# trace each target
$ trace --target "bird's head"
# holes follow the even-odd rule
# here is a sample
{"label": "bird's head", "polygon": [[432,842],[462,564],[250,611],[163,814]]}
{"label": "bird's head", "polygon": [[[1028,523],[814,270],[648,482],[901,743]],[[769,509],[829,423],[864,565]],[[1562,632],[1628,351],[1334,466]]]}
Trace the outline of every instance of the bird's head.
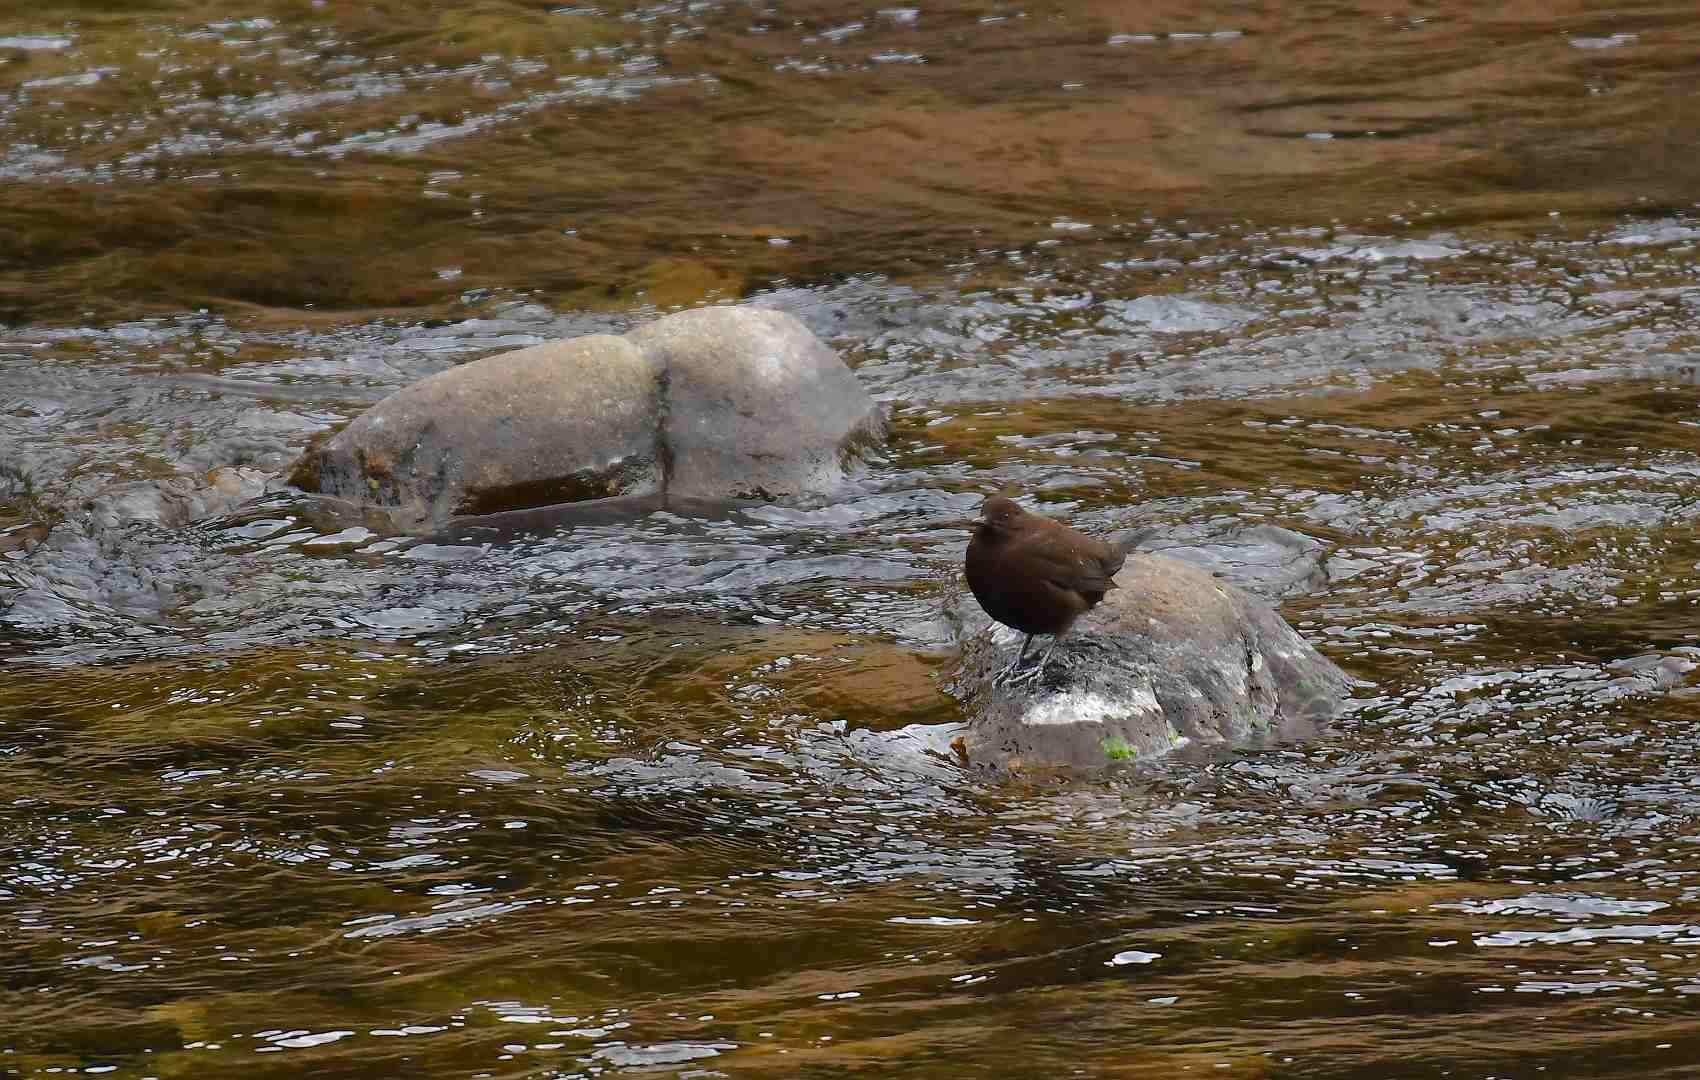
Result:
{"label": "bird's head", "polygon": [[997,533],[1005,533],[1013,530],[1016,524],[1025,513],[1019,505],[1009,498],[1001,495],[994,495],[987,498],[982,505],[980,516],[975,523],[977,529]]}

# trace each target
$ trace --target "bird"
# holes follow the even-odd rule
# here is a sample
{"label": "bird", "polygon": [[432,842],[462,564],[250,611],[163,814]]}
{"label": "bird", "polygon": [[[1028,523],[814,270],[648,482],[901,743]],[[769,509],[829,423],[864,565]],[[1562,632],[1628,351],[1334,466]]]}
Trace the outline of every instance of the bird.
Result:
{"label": "bird", "polygon": [[973,596],[992,619],[1027,635],[1016,659],[999,677],[1006,677],[1021,667],[1034,636],[1044,634],[1052,637],[1034,674],[1042,674],[1052,651],[1077,618],[1098,604],[1109,590],[1117,588],[1113,578],[1125,562],[1127,547],[1098,540],[1048,517],[1026,511],[1005,495],[994,495],[985,499],[967,548],[963,572]]}

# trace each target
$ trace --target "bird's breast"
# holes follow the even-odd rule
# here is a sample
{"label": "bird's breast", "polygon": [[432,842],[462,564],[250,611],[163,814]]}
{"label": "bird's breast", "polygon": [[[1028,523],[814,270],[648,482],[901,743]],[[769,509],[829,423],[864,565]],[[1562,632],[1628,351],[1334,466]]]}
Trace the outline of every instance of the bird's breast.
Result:
{"label": "bird's breast", "polygon": [[1023,560],[1019,545],[984,543],[977,538],[970,543],[965,564],[965,576],[971,591],[983,609],[996,621],[1025,633],[1061,633],[1090,605],[1082,593],[1057,585],[1045,572],[1045,566],[1034,560]]}

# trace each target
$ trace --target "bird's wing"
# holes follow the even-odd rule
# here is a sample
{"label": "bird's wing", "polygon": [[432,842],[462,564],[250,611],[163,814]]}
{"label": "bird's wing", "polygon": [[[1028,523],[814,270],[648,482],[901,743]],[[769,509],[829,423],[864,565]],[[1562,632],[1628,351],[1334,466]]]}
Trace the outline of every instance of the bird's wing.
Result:
{"label": "bird's wing", "polygon": [[1081,546],[1069,543],[1069,538],[1061,534],[1047,533],[1035,536],[1029,549],[1022,554],[1031,558],[1037,576],[1057,586],[1083,593],[1103,593],[1114,587],[1113,576],[1122,568],[1126,554],[1104,545],[1094,545],[1095,550],[1082,550]]}

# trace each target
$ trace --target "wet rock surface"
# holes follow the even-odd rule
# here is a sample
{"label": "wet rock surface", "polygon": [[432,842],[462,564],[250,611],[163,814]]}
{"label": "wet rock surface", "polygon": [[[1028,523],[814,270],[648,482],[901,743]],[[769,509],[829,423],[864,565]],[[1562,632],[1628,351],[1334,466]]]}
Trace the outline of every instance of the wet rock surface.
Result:
{"label": "wet rock surface", "polygon": [[643,353],[618,336],[593,335],[495,355],[436,374],[383,399],[324,444],[308,451],[291,469],[291,482],[309,491],[398,508],[400,520],[435,521],[457,514],[473,514],[622,494],[647,494],[662,489],[663,473],[656,421],[662,407],[660,370]]}
{"label": "wet rock surface", "polygon": [[862,446],[879,441],[884,435],[883,415],[847,366],[794,316],[778,311],[749,308],[705,308],[676,314],[631,331],[626,337],[665,372],[666,411],[661,438],[669,467],[665,486],[669,494],[703,497],[770,497],[824,490],[843,478],[842,459]]}
{"label": "wet rock surface", "polygon": [[179,476],[156,481],[150,480],[119,483],[104,489],[84,504],[88,525],[97,533],[104,533],[133,524],[153,525],[170,528],[226,513],[263,493],[272,477],[264,471],[249,467],[223,466],[202,477]]}
{"label": "wet rock surface", "polygon": [[456,516],[486,514],[580,500],[668,493],[694,497],[771,498],[825,490],[843,479],[846,459],[884,436],[883,416],[845,364],[792,315],[749,308],[705,308],[671,315],[623,336],[593,335],[498,354],[432,375],[380,401],[330,440],[306,452],[291,470],[291,481],[305,490],[395,508],[400,523],[436,525]]}
{"label": "wet rock surface", "polygon": [[1061,766],[1083,771],[1155,757],[1190,743],[1223,744],[1313,730],[1338,711],[1350,684],[1347,675],[1309,644],[1264,602],[1193,564],[1143,552],[1131,556],[1102,603],[1077,622],[1037,677],[1027,667],[1010,679],[997,678],[1020,646],[1021,636],[999,626],[986,634],[984,616],[963,623],[971,629],[955,684],[971,714],[959,751],[970,764],[1013,769]]}

